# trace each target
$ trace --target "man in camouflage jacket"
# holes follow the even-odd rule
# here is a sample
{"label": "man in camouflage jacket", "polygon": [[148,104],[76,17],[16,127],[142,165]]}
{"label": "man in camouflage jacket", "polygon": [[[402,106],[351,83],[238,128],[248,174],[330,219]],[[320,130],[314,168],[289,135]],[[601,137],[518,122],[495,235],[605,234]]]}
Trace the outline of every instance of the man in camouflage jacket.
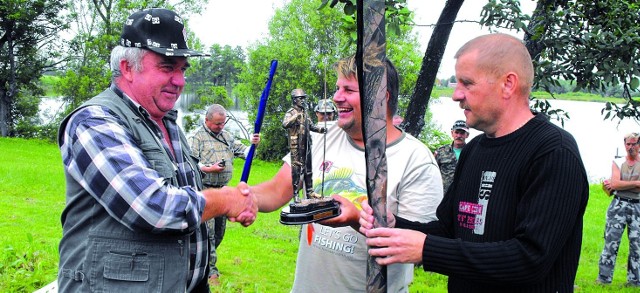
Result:
{"label": "man in camouflage jacket", "polygon": [[445,193],[452,182],[456,166],[461,150],[466,144],[466,140],[469,135],[469,129],[464,120],[458,120],[453,124],[451,131],[453,142],[449,145],[445,145],[438,148],[434,153],[435,158],[439,166],[443,180],[443,189]]}

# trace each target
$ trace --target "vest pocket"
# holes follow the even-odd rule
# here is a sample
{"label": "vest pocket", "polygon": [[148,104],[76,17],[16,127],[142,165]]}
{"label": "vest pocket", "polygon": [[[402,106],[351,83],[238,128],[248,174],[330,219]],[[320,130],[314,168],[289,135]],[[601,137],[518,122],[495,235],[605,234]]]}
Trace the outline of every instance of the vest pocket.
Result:
{"label": "vest pocket", "polygon": [[108,279],[126,281],[148,281],[149,277],[149,270],[150,266],[148,256],[147,254],[121,254],[117,252],[110,252],[105,261],[104,277]]}

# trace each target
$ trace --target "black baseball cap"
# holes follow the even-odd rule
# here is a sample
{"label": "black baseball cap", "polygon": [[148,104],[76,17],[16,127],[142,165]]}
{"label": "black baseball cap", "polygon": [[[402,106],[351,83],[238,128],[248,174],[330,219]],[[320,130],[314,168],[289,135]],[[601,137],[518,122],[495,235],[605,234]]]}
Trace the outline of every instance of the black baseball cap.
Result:
{"label": "black baseball cap", "polygon": [[181,17],[171,10],[159,8],[153,8],[136,12],[132,14],[126,19],[121,36],[120,45],[127,47],[136,47],[150,50],[165,56],[180,56],[184,57],[197,56],[210,56],[210,54],[199,52],[188,48],[186,42],[186,31]]}
{"label": "black baseball cap", "polygon": [[459,129],[463,130],[467,132],[469,132],[469,129],[465,121],[463,120],[457,120],[452,127],[452,130],[456,130]]}

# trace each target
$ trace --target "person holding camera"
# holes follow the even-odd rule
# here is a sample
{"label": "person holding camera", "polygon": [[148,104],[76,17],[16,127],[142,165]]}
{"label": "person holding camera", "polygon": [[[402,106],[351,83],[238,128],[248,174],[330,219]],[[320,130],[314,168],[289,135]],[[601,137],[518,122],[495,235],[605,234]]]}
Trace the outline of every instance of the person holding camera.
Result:
{"label": "person holding camera", "polygon": [[[207,110],[204,123],[190,139],[189,143],[194,156],[199,159],[199,168],[203,174],[203,185],[207,188],[221,188],[228,184],[232,176],[233,170],[233,160],[236,156],[245,159],[250,148],[237,140],[228,132],[224,130],[227,119],[226,109],[222,106],[218,104],[213,104]],[[209,262],[210,269],[209,276],[209,285],[215,285],[219,284],[219,272],[216,266],[217,258],[216,249],[220,244],[224,236],[226,224],[226,217],[222,216],[206,221],[210,231],[209,238],[211,248]],[[259,133],[254,133],[251,138],[251,143],[257,145],[261,139]]]}

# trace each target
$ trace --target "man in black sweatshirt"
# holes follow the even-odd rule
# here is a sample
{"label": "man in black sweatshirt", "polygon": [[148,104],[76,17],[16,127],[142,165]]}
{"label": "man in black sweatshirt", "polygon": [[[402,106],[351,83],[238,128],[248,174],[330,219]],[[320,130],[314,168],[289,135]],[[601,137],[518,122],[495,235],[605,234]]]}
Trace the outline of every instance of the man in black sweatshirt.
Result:
{"label": "man in black sweatshirt", "polygon": [[395,227],[404,229],[378,228],[373,230],[371,209],[364,204],[361,216],[361,232],[368,237],[367,244],[374,247],[368,251],[383,265],[394,263],[421,263],[426,270],[449,276],[448,292],[572,292],[581,250],[583,217],[588,197],[588,183],[586,173],[574,138],[567,132],[549,122],[544,115],[531,113],[528,99],[533,80],[533,68],[530,56],[522,41],[506,34],[489,34],[472,39],[455,54],[457,86],[452,97],[464,111],[468,126],[484,132],[467,144],[461,153],[452,184],[437,210],[438,221],[423,224],[411,222],[397,217]]}

